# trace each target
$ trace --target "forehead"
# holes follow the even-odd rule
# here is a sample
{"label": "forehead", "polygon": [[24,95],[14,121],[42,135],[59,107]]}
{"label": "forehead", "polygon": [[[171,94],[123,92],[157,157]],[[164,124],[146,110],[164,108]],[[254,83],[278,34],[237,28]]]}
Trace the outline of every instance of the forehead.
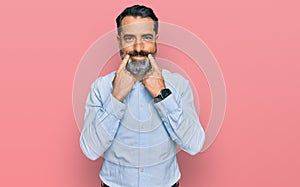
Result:
{"label": "forehead", "polygon": [[136,17],[132,16],[125,16],[122,20],[121,24],[122,26],[122,34],[143,34],[150,33],[154,34],[154,24],[153,20],[149,17],[145,17],[143,18],[139,16]]}

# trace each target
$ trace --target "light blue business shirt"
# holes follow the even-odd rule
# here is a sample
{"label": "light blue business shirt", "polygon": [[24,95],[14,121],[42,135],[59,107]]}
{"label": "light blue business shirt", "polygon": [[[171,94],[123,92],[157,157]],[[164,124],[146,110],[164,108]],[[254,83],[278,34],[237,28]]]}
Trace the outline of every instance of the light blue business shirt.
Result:
{"label": "light blue business shirt", "polygon": [[170,187],[179,180],[181,175],[176,157],[176,144],[183,150],[193,155],[199,152],[203,146],[205,135],[200,123],[194,107],[193,95],[188,81],[178,74],[163,70],[162,72],[166,86],[173,93],[163,100],[157,103],[153,103],[153,98],[141,82],[136,82],[128,96],[121,102],[114,98],[111,93],[113,88],[112,81],[116,73],[114,72],[95,80],[91,87],[86,103],[86,108],[84,119],[84,125],[80,139],[80,145],[83,152],[89,159],[94,160],[103,155],[103,161],[100,173],[100,177],[103,182],[112,187],[151,187],[155,186],[164,187]]}

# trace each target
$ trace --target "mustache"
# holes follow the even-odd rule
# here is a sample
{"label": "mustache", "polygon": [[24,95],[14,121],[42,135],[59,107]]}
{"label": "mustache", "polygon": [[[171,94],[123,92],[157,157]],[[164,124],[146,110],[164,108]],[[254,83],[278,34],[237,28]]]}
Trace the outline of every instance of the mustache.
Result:
{"label": "mustache", "polygon": [[127,53],[128,55],[133,56],[143,56],[147,57],[149,55],[147,54],[151,54],[154,55],[150,52],[144,51],[138,51],[140,52],[136,51],[131,51]]}

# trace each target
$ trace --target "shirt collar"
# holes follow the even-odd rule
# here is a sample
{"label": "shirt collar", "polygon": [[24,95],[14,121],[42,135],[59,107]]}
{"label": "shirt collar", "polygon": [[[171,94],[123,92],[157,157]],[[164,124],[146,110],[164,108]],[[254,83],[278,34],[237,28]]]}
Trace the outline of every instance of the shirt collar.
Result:
{"label": "shirt collar", "polygon": [[139,87],[144,87],[144,85],[140,82],[142,81],[137,81],[133,87],[133,89],[135,89]]}

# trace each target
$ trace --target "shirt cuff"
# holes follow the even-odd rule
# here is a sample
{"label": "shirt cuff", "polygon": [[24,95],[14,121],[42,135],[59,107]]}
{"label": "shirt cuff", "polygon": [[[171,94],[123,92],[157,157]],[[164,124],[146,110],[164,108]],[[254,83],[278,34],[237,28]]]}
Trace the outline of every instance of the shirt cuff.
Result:
{"label": "shirt cuff", "polygon": [[118,100],[114,97],[111,94],[107,99],[104,104],[104,107],[107,113],[110,114],[114,115],[117,119],[121,120],[124,114],[126,109],[126,105]]}
{"label": "shirt cuff", "polygon": [[179,107],[178,103],[176,101],[174,94],[172,94],[170,95],[163,100],[159,102],[154,104],[155,107],[161,118],[163,119],[169,114],[177,110]]}

